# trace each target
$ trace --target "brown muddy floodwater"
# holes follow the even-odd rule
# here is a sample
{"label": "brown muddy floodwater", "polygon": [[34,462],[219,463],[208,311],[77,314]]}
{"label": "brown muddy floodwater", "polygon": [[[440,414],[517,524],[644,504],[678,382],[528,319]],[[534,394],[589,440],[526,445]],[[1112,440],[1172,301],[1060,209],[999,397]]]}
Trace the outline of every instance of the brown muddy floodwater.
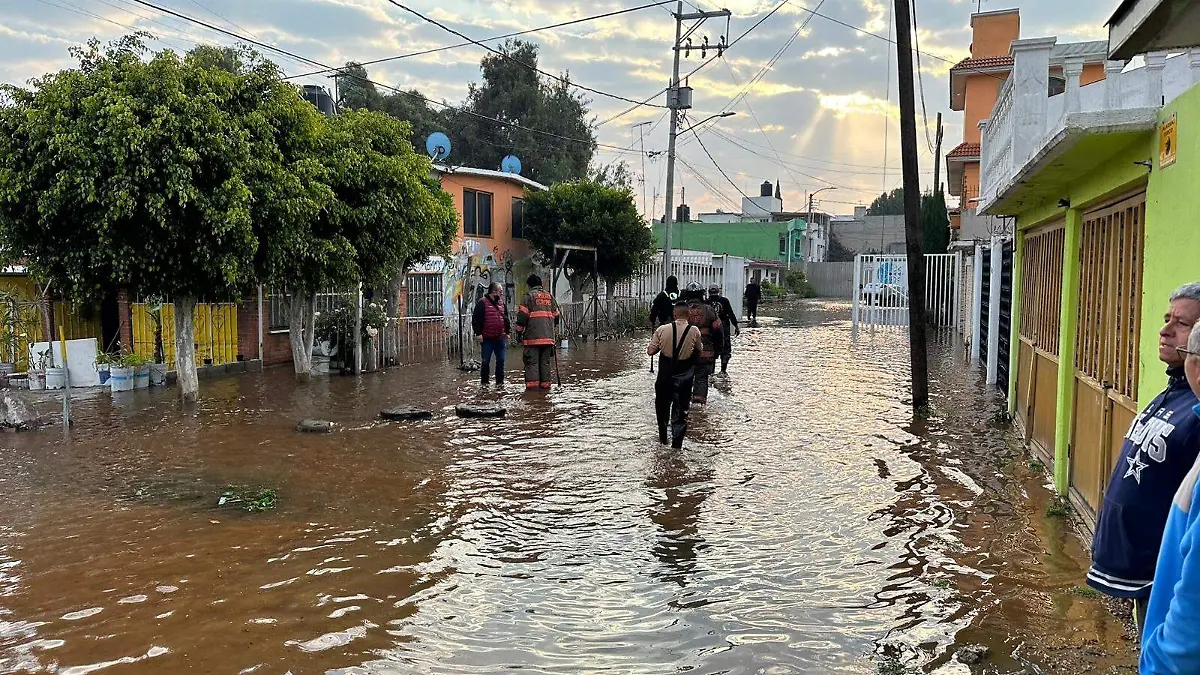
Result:
{"label": "brown muddy floodwater", "polygon": [[[69,673],[501,673],[968,673],[953,655],[965,643],[985,643],[993,654],[975,673],[1128,672],[1135,658],[1119,624],[1098,601],[1072,592],[1083,580],[1087,554],[1068,524],[1044,515],[1050,493],[1005,432],[987,426],[1000,403],[961,360],[962,347],[948,342],[934,347],[935,418],[915,424],[905,403],[907,339],[894,329],[852,339],[845,305],[807,303],[782,307],[739,338],[729,379],[718,381],[708,409],[696,412],[684,451],[663,450],[655,441],[651,377],[641,338],[573,347],[564,354],[562,390],[528,398],[515,385],[501,395],[510,415],[500,422],[456,419],[453,404],[480,399],[476,378],[441,362],[296,386],[285,369],[202,382],[204,401],[187,413],[164,391],[90,397],[76,408],[77,423],[68,440],[57,430],[0,437],[0,671]],[[227,483],[274,487],[281,497],[277,510],[253,515],[215,506]],[[430,407],[436,418],[420,423],[378,423],[379,409],[398,402]],[[304,416],[335,420],[341,427],[331,435],[300,435],[292,427]]]}

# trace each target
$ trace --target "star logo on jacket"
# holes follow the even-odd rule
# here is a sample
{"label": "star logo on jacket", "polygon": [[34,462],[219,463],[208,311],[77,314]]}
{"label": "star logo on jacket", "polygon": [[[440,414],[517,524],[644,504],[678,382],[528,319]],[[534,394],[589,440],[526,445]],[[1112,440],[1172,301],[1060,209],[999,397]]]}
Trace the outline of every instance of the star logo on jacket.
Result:
{"label": "star logo on jacket", "polygon": [[1132,456],[1125,459],[1129,467],[1122,478],[1134,477],[1137,483],[1140,484],[1142,471],[1149,465],[1141,460],[1141,451],[1140,449]]}

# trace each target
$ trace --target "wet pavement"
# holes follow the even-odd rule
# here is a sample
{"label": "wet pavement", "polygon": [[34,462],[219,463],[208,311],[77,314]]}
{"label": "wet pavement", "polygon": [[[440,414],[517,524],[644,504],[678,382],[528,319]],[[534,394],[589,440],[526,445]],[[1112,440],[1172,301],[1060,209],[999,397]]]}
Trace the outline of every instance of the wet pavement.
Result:
{"label": "wet pavement", "polygon": [[[739,338],[729,378],[717,380],[707,408],[696,412],[682,453],[656,444],[649,365],[641,338],[572,347],[563,354],[563,386],[546,397],[510,389],[480,395],[477,377],[441,362],[297,386],[286,369],[202,382],[202,402],[186,414],[168,393],[139,391],[81,402],[69,440],[59,431],[0,436],[0,672],[115,673],[646,673],[983,673],[1134,672],[1132,644],[1101,602],[1080,593],[1087,553],[1067,522],[1045,515],[1051,495],[1008,431],[989,424],[1003,404],[962,361],[962,348],[946,335],[932,349],[934,416],[915,421],[905,403],[907,344],[902,328],[851,337],[846,305],[808,302],[779,308]],[[274,488],[280,497],[276,510],[250,514],[215,505],[228,484]],[[453,405],[500,399],[509,409],[503,420],[459,420]],[[377,422],[378,410],[400,403],[434,409],[430,422]],[[972,671],[953,658],[962,644],[986,644],[992,655]],[[297,434],[296,421],[307,416],[334,420],[340,429],[329,435]],[[515,377],[520,355],[510,351],[509,372]]]}

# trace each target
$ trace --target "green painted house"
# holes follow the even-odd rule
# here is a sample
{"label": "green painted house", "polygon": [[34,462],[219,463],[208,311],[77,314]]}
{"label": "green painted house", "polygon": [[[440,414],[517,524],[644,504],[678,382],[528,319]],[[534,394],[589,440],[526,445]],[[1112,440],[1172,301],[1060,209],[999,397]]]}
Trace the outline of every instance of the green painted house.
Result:
{"label": "green painted house", "polygon": [[[751,260],[787,262],[787,237],[790,230],[793,240],[793,261],[800,261],[804,259],[803,243],[806,224],[802,218],[781,222],[694,222],[672,223],[672,248],[709,252],[747,258]],[[656,245],[661,249],[664,244],[664,224],[656,223],[653,228]]]}

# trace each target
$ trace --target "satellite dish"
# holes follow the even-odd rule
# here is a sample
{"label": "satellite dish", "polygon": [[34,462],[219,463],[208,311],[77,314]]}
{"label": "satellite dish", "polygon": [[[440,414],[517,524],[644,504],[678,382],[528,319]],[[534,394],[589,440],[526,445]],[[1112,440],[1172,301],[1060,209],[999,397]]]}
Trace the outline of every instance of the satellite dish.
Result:
{"label": "satellite dish", "polygon": [[451,143],[447,135],[441,132],[433,132],[427,139],[426,146],[427,153],[434,162],[445,160],[450,155],[451,149]]}
{"label": "satellite dish", "polygon": [[501,167],[503,172],[520,175],[522,168],[521,161],[515,155],[507,155],[502,160]]}

